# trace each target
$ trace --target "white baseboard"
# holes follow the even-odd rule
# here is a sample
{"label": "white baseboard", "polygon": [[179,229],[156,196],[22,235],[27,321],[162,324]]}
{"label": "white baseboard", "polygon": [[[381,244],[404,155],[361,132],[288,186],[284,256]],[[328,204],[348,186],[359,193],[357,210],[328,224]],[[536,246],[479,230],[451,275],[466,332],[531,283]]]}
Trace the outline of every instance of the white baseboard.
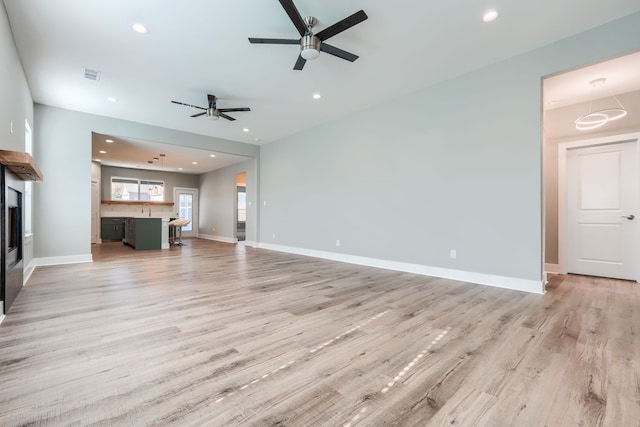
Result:
{"label": "white baseboard", "polygon": [[[0,314],[0,325],[5,318],[5,316],[4,314]],[[2,301],[0,301],[0,310],[3,311],[4,311],[4,306]]]}
{"label": "white baseboard", "polygon": [[253,241],[251,241],[245,240],[244,242],[245,246],[253,247],[255,248],[259,247],[259,244],[257,242]]}
{"label": "white baseboard", "polygon": [[545,271],[548,273],[555,274],[559,274],[559,265],[557,264],[545,263]]}
{"label": "white baseboard", "polygon": [[538,281],[457,270],[400,262],[365,257],[322,251],[277,245],[260,243],[259,248],[320,258],[347,263],[417,274],[467,282],[472,283],[539,294],[544,294],[544,285],[542,281]]}
{"label": "white baseboard", "polygon": [[32,274],[35,269],[36,265],[34,260],[33,259],[25,269],[24,267],[23,282],[23,287],[27,283]]}
{"label": "white baseboard", "polygon": [[70,264],[90,262],[93,262],[92,255],[90,254],[85,254],[83,255],[61,256],[56,257],[52,257],[34,258],[32,262],[34,267],[55,265]]}
{"label": "white baseboard", "polygon": [[222,236],[218,236],[203,234],[198,234],[198,238],[200,238],[208,240],[218,241],[226,243],[237,243],[237,239]]}

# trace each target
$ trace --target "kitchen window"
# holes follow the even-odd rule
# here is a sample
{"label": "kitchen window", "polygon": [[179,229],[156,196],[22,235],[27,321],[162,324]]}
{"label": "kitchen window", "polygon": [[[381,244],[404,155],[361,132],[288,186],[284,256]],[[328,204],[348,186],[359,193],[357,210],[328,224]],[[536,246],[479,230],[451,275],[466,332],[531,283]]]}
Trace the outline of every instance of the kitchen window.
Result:
{"label": "kitchen window", "polygon": [[165,182],[132,178],[112,177],[111,180],[111,200],[129,200],[152,201],[164,201],[164,183]]}

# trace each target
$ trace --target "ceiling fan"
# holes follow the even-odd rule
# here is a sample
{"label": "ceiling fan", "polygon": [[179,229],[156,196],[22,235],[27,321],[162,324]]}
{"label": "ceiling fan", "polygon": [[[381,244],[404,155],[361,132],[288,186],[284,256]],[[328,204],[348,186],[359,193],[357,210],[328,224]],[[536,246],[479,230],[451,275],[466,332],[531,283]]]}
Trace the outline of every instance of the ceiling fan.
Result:
{"label": "ceiling fan", "polygon": [[250,38],[248,42],[256,44],[300,44],[300,54],[293,68],[295,70],[302,70],[307,60],[315,59],[320,55],[320,51],[327,53],[352,62],[359,58],[358,56],[328,44],[324,43],[325,40],[346,30],[367,19],[368,17],[365,12],[361,10],[315,34],[311,31],[317,23],[316,17],[309,16],[303,19],[294,4],[292,0],[279,0],[282,6],[301,36],[299,39]]}
{"label": "ceiling fan", "polygon": [[208,108],[202,107],[181,102],[172,100],[171,102],[177,104],[199,109],[204,110],[204,112],[191,115],[191,117],[198,117],[206,114],[210,118],[216,120],[221,117],[231,121],[237,120],[236,119],[224,113],[229,112],[233,112],[250,111],[250,108],[224,108],[218,109],[216,106],[217,97],[214,95],[208,94]]}

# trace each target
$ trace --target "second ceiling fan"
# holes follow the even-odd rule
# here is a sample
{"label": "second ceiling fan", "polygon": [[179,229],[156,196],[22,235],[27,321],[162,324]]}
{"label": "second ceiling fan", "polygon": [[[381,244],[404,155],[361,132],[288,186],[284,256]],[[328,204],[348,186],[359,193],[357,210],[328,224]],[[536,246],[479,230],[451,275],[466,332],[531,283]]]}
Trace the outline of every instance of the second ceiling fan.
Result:
{"label": "second ceiling fan", "polygon": [[302,70],[307,60],[317,58],[321,51],[352,62],[359,58],[357,55],[343,50],[328,44],[324,43],[325,40],[342,32],[367,19],[368,17],[365,12],[361,10],[315,34],[313,33],[312,29],[317,23],[316,18],[309,16],[303,19],[292,0],[279,0],[281,4],[301,36],[299,39],[252,38],[248,38],[250,43],[259,44],[300,44],[300,53],[296,62],[293,68],[295,70]]}
{"label": "second ceiling fan", "polygon": [[207,94],[208,104],[208,108],[198,106],[177,101],[172,100],[171,102],[175,104],[183,105],[189,107],[195,108],[206,111],[194,114],[189,117],[197,117],[205,115],[212,119],[217,119],[221,117],[231,121],[237,120],[236,119],[224,113],[229,112],[235,112],[250,111],[250,108],[243,107],[241,108],[217,108],[217,98],[215,95]]}

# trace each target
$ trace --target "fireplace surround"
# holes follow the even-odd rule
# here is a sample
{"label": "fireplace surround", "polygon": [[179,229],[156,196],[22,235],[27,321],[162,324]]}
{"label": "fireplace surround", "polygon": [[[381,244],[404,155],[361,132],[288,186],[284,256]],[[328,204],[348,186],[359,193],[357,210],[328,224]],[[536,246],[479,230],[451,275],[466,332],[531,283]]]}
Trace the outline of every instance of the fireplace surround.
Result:
{"label": "fireplace surround", "polygon": [[0,272],[1,280],[0,298],[3,302],[3,314],[7,312],[23,286],[23,239],[24,233],[23,202],[24,182],[18,178],[15,174],[2,165],[1,170],[1,210],[0,214],[1,220],[1,268]]}

